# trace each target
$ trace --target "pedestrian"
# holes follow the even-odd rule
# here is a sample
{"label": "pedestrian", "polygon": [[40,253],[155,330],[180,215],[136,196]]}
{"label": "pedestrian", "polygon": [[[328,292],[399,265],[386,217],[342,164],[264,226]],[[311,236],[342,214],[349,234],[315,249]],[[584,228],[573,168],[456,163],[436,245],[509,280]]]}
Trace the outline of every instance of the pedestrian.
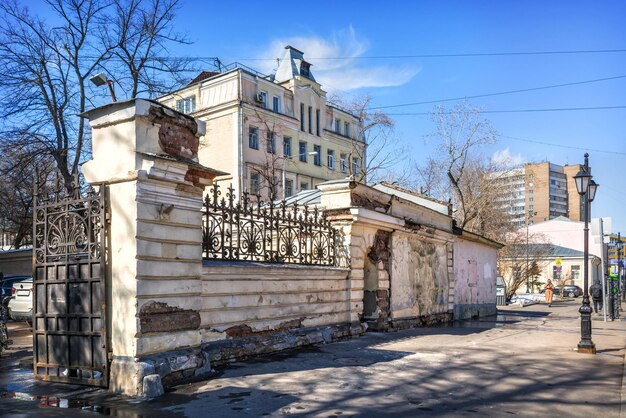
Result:
{"label": "pedestrian", "polygon": [[603,309],[603,296],[602,287],[599,281],[596,280],[592,286],[590,286],[589,291],[592,297],[593,301],[594,309],[595,313],[597,313]]}
{"label": "pedestrian", "polygon": [[554,286],[550,279],[548,279],[546,284],[544,288],[545,288],[545,300],[550,308],[553,300]]}

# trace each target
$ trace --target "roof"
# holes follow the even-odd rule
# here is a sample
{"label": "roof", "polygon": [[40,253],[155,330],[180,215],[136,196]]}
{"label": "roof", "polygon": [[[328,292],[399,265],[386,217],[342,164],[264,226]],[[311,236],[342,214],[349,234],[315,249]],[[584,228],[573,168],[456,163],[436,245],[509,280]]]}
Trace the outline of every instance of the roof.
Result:
{"label": "roof", "polygon": [[[546,255],[546,258],[556,257],[575,258],[580,258],[584,257],[584,252],[570,248],[564,247],[558,245],[542,243],[532,243],[528,245],[531,252],[537,252]],[[521,247],[526,248],[526,244],[512,244],[509,246],[517,247]],[[590,254],[593,259],[594,255]],[[524,253],[521,250],[520,253]]]}
{"label": "roof", "polygon": [[200,73],[188,83],[188,86],[195,83],[202,81],[217,75],[221,74],[221,72],[207,71],[203,71]]}
{"label": "roof", "polygon": [[372,187],[380,191],[399,197],[416,204],[428,208],[445,215],[450,216],[450,204],[424,195],[411,190],[405,189],[397,185],[386,182],[381,182],[376,184]]}
{"label": "roof", "polygon": [[[302,205],[317,205],[321,203],[321,192],[317,188],[312,190],[304,190],[294,195],[284,199],[285,205],[295,205],[293,204]],[[276,200],[275,205],[279,205],[282,204],[283,200]]]}

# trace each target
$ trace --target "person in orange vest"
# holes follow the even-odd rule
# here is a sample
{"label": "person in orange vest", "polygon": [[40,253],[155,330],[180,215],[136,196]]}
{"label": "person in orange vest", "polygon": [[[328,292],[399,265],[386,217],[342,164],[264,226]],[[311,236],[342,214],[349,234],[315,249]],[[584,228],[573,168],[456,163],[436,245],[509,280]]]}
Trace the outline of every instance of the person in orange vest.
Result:
{"label": "person in orange vest", "polygon": [[550,308],[553,300],[554,289],[554,286],[550,279],[548,279],[546,284],[545,287],[545,300]]}

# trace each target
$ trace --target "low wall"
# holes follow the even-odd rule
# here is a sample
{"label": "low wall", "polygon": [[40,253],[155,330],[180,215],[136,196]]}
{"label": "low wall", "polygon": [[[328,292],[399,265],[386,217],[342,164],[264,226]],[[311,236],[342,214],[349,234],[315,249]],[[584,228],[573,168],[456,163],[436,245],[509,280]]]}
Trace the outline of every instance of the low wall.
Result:
{"label": "low wall", "polygon": [[24,275],[31,276],[33,271],[32,249],[20,249],[14,250],[0,252],[0,272],[6,276],[13,275]]}
{"label": "low wall", "polygon": [[[348,275],[349,269],[344,268],[240,262],[204,261],[202,269],[202,290],[200,295],[181,295],[177,298],[168,297],[145,302],[157,308],[160,302],[175,306],[188,306],[184,299],[200,297],[199,322],[194,325],[195,330],[157,332],[157,326],[149,335],[156,339],[166,338],[169,343],[142,355],[140,359],[146,370],[160,375],[163,385],[168,386],[209,371],[210,367],[252,356],[271,353],[302,346],[326,343],[360,335],[365,331],[358,321],[353,321],[360,309],[361,300],[351,300],[352,292]],[[144,311],[140,318],[145,323],[160,321],[173,316],[189,316],[188,321],[191,325],[190,311],[180,311],[165,313],[156,308],[153,313]],[[194,346],[186,336],[191,333],[198,335],[201,343]]]}
{"label": "low wall", "polygon": [[297,265],[236,262],[205,261],[202,273],[202,307],[200,311],[201,328],[220,334],[225,338],[247,335],[260,332],[290,328],[311,327],[351,322],[351,312],[358,312],[360,300],[351,302],[351,288],[348,276],[349,270],[344,268],[322,267]]}

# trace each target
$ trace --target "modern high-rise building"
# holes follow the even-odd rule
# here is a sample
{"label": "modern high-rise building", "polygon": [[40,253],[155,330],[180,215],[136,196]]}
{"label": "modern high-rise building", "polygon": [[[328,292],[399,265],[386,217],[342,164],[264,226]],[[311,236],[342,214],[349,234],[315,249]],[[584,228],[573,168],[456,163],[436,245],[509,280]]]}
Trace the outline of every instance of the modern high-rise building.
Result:
{"label": "modern high-rise building", "polygon": [[502,186],[504,191],[497,202],[507,209],[512,222],[515,226],[530,225],[562,216],[575,221],[584,221],[584,210],[582,206],[582,200],[576,189],[574,178],[582,166],[578,164],[563,166],[547,162],[528,163],[521,167],[497,173],[500,177],[498,184]]}
{"label": "modern high-rise building", "polygon": [[352,176],[357,180],[363,180],[365,149],[360,120],[348,111],[326,100],[326,93],[313,76],[311,65],[304,58],[303,52],[287,45],[274,74],[264,75],[237,63],[223,68],[218,72],[203,72],[182,89],[157,99],[162,103],[206,122],[206,135],[201,139],[198,157],[201,164],[230,174],[216,179],[217,183],[232,184],[238,194],[245,190],[254,195],[260,194],[263,199],[288,197],[302,190],[311,189],[321,182]]}

